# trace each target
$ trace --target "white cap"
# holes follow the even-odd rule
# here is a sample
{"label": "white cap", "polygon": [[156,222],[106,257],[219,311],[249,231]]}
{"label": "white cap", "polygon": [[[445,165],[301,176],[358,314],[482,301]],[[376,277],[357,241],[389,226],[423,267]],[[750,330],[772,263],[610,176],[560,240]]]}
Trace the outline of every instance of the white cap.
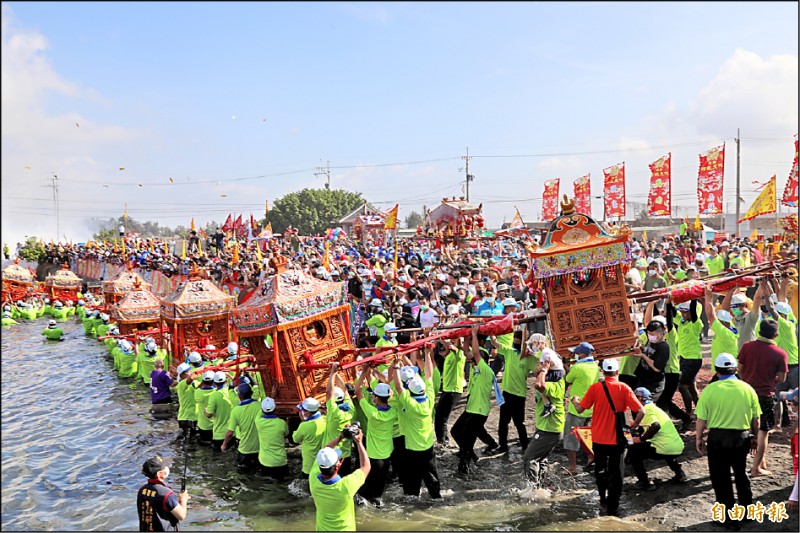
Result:
{"label": "white cap", "polygon": [[715,360],[715,367],[724,368],[735,368],[738,366],[735,358],[731,354],[727,353],[720,353]]}
{"label": "white cap", "polygon": [[238,353],[238,348],[239,350],[238,344],[235,342],[230,342],[227,347],[228,353],[233,355],[234,354]]}
{"label": "white cap", "polygon": [[509,297],[502,300],[501,305],[505,307],[508,306],[518,307],[519,306],[517,302],[514,298]]}
{"label": "white cap", "polygon": [[731,300],[731,304],[734,305],[746,304],[747,299],[745,294],[741,293],[737,293],[733,295]]}
{"label": "white cap", "polygon": [[216,383],[224,383],[227,381],[227,377],[226,373],[221,371],[218,371],[214,373],[213,381]]}
{"label": "white cap", "polygon": [[177,368],[177,370],[178,376],[190,370],[191,366],[186,363],[181,363]]}
{"label": "white cap", "polygon": [[154,342],[150,342],[145,345],[145,350],[152,353],[157,351],[157,346]]}
{"label": "white cap", "polygon": [[425,382],[420,376],[416,375],[408,380],[408,390],[413,394],[420,395],[425,393],[426,389]]}
{"label": "white cap", "polygon": [[205,347],[205,350],[216,350],[216,349],[215,345],[211,344],[210,344]]}
{"label": "white cap", "polygon": [[460,313],[460,306],[457,304],[449,304],[447,308],[447,314],[450,315],[459,315]]}
{"label": "white cap", "polygon": [[50,320],[49,319],[48,324],[50,327],[55,327],[57,324],[55,320]]}
{"label": "white cap", "polygon": [[384,274],[381,268],[375,268],[373,271],[373,275],[376,276],[383,276]]}
{"label": "white cap", "polygon": [[[666,327],[667,323],[667,320],[665,316],[659,315],[655,315],[657,316],[653,316],[651,321],[659,322],[661,324]],[[719,316],[719,312],[718,315],[716,316]]]}
{"label": "white cap", "polygon": [[775,306],[778,313],[786,315],[789,315],[791,312],[791,308],[789,304],[785,302],[778,302]]}
{"label": "white cap", "polygon": [[384,326],[384,330],[388,332],[389,331],[396,330],[398,329],[395,323],[391,322],[387,322]]}
{"label": "white cap", "polygon": [[100,316],[100,318],[104,321],[108,321],[110,318],[109,314],[103,313]]}
{"label": "white cap", "polygon": [[380,383],[376,385],[376,386],[373,392],[374,395],[379,396],[383,398],[388,398],[391,394],[391,389],[389,385],[385,383]]}
{"label": "white cap", "polygon": [[727,322],[731,322],[732,320],[732,314],[727,311],[723,309],[721,309],[716,312],[716,318],[721,321]]}
{"label": "white cap", "polygon": [[688,312],[691,310],[689,302],[682,302],[677,306],[677,310],[681,312]]}
{"label": "white cap", "polygon": [[402,382],[406,382],[417,374],[416,369],[412,366],[405,366],[399,369],[399,376]]}
{"label": "white cap", "polygon": [[726,240],[724,241],[719,245],[722,246],[730,246],[730,243]]}
{"label": "white cap", "polygon": [[197,352],[194,351],[189,354],[188,359],[190,362],[194,363],[198,363],[202,361],[202,356]]}
{"label": "white cap", "polygon": [[334,269],[335,270],[331,270],[330,275],[333,276],[338,276],[340,275],[339,271]]}
{"label": "white cap", "polygon": [[317,412],[320,406],[320,402],[314,398],[310,397],[306,397],[301,404],[301,408],[306,411],[311,412]]}
{"label": "white cap", "polygon": [[209,371],[204,372],[202,375],[202,381],[206,381],[210,382],[214,380],[214,372],[209,370]]}
{"label": "white cap", "polygon": [[496,290],[499,291],[506,291],[510,290],[509,286],[506,284],[504,283],[498,284]]}
{"label": "white cap", "polygon": [[602,362],[602,368],[604,372],[615,372],[619,370],[619,361],[616,359],[607,359]]}
{"label": "white cap", "polygon": [[377,298],[373,298],[370,302],[370,306],[378,307],[382,307],[383,306],[383,302],[379,299]]}
{"label": "white cap", "polygon": [[275,411],[276,405],[275,400],[267,396],[261,403],[261,408],[263,412],[267,413]]}
{"label": "white cap", "polygon": [[342,454],[342,449],[325,447],[318,452],[316,458],[317,462],[321,468],[331,468],[337,464]]}
{"label": "white cap", "polygon": [[120,347],[122,351],[129,352],[133,351],[133,345],[130,341],[126,340],[123,340],[121,344],[120,342]]}
{"label": "white cap", "polygon": [[449,277],[445,274],[437,274],[436,277],[439,281],[446,282],[448,278]]}
{"label": "white cap", "polygon": [[345,394],[343,390],[339,387],[334,387],[333,390],[333,397],[334,401],[338,403],[344,401],[345,397]]}
{"label": "white cap", "polygon": [[462,277],[458,279],[458,284],[461,285],[469,285],[469,279],[465,277]]}

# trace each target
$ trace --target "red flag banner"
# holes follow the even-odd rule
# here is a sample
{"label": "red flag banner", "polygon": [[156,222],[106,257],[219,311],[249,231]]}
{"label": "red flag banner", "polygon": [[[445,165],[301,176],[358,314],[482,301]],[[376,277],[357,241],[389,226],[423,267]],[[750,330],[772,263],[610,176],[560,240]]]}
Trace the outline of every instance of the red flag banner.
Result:
{"label": "red flag banner", "polygon": [[657,217],[662,216],[670,216],[671,212],[671,152],[648,166],[651,171],[650,187],[648,197],[648,212],[649,216]]}
{"label": "red flag banner", "polygon": [[542,220],[549,222],[558,216],[558,203],[560,179],[545,181],[544,187],[542,209]]}
{"label": "red flag banner", "polygon": [[585,214],[591,217],[591,198],[590,175],[587,175],[577,179],[573,182],[574,190],[574,195],[575,209],[577,213]]}
{"label": "red flag banner", "polygon": [[626,213],[625,176],[625,162],[607,168],[603,170],[604,176],[604,204],[605,218],[618,217],[624,217]]}
{"label": "red flag banner", "polygon": [[698,210],[700,214],[722,214],[724,171],[724,160],[725,144],[720,147],[716,147],[703,154],[698,155],[700,159],[698,177]]}
{"label": "red flag banner", "polygon": [[793,207],[798,207],[798,139],[796,134],[795,136],[795,154],[792,169],[785,185],[781,202],[782,205]]}
{"label": "red flag banner", "polygon": [[223,232],[231,231],[233,228],[232,216],[230,213],[222,227]]}
{"label": "red flag banner", "polygon": [[240,214],[234,222],[233,224],[233,228],[234,230],[238,230],[239,228],[243,227],[242,215]]}

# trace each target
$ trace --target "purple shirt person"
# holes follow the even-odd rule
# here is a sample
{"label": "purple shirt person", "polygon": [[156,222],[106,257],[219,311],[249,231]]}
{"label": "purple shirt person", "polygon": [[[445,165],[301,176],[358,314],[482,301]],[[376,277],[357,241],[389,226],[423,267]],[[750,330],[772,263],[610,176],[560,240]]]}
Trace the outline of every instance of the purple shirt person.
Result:
{"label": "purple shirt person", "polygon": [[154,370],[150,373],[151,404],[162,404],[171,403],[172,398],[170,388],[173,383],[173,379],[168,372],[164,370],[164,363],[162,359],[157,359],[154,364]]}

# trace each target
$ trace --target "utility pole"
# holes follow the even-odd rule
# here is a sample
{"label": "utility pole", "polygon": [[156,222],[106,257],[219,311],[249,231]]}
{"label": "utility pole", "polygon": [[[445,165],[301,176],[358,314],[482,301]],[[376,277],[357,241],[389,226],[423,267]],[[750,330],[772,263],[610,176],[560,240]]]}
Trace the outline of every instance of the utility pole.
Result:
{"label": "utility pole", "polygon": [[469,162],[471,158],[469,155],[469,150],[467,146],[466,151],[466,156],[461,157],[466,161],[465,168],[465,174],[466,180],[465,185],[466,201],[470,201],[470,197],[469,190],[470,182],[474,180],[474,175],[469,174]]}
{"label": "utility pole", "polygon": [[57,231],[56,238],[56,242],[58,242],[60,238],[60,213],[58,195],[58,179],[56,174],[53,170],[50,180],[51,184],[42,186],[45,187],[52,188],[53,192],[53,196],[54,206],[56,211]]}
{"label": "utility pole", "polygon": [[[325,176],[326,178],[325,189],[329,190],[330,188],[331,175],[330,168],[330,160],[326,160],[327,165],[325,168],[321,167],[316,167],[314,175],[317,176]],[[322,161],[324,160],[319,160]]]}
{"label": "utility pole", "polygon": [[740,131],[737,127],[737,138],[735,139],[736,145],[736,196],[735,207],[736,217],[735,236],[738,237],[740,236],[739,228],[740,212],[741,193],[740,188]]}

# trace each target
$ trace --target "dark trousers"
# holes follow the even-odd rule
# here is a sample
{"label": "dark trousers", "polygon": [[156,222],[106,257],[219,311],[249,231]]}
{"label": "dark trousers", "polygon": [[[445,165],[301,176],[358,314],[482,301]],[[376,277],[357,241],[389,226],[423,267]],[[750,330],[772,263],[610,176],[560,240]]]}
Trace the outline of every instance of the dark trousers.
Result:
{"label": "dark trousers", "polygon": [[435,408],[434,427],[437,441],[440,443],[445,443],[447,439],[447,423],[454,406],[461,400],[461,393],[449,392],[442,392],[439,400]]}
{"label": "dark trousers", "polygon": [[488,433],[485,428],[485,423],[489,416],[481,415],[464,411],[459,417],[451,429],[451,435],[458,445],[460,450],[459,455],[463,464],[472,457],[475,442],[479,437],[486,444],[496,445],[495,441]]}
{"label": "dark trousers", "polygon": [[664,388],[656,404],[660,408],[674,418],[679,419],[685,422],[690,419],[686,412],[679,408],[673,401],[674,395],[678,388],[680,375],[679,373],[666,373]]}
{"label": "dark trousers", "polygon": [[391,469],[394,475],[396,475],[401,484],[403,484],[406,472],[405,471],[405,463],[406,459],[405,454],[406,450],[405,445],[405,437],[401,435],[401,436],[393,438],[393,450],[390,457]]}
{"label": "dark trousers", "polygon": [[593,443],[593,450],[595,457],[595,474],[601,505],[605,505],[609,514],[617,514],[623,485],[624,473],[624,460],[626,453],[626,447],[622,445],[612,445]]}
{"label": "dark trousers", "polygon": [[709,322],[706,313],[704,304],[701,309],[700,319],[703,325],[701,334],[701,338],[708,338],[709,326]]}
{"label": "dark trousers", "polygon": [[528,438],[527,431],[524,424],[525,408],[525,397],[515,395],[507,392],[503,392],[503,397],[506,401],[500,408],[500,415],[498,425],[498,440],[501,447],[506,447],[508,439],[508,426],[512,419],[518,434],[520,445],[525,449],[528,444]]}
{"label": "dark trousers", "polygon": [[634,444],[629,447],[627,455],[630,463],[639,481],[648,482],[648,476],[644,464],[644,459],[664,459],[669,467],[677,476],[683,471],[677,461],[679,455],[663,455],[658,453],[653,445],[649,442]]}
{"label": "dark trousers", "polygon": [[751,487],[747,467],[747,457],[751,446],[750,439],[745,439],[740,444],[730,446],[731,437],[725,433],[736,433],[729,430],[712,429],[709,433],[707,443],[707,453],[710,479],[715,493],[716,502],[731,508],[735,502],[731,477],[731,470],[733,470],[739,504],[746,507],[753,502]]}
{"label": "dark trousers", "polygon": [[403,478],[403,489],[405,495],[419,496],[421,488],[421,484],[424,483],[431,498],[441,498],[439,477],[437,472],[436,459],[433,446],[423,451],[405,450],[405,468],[406,472]]}
{"label": "dark trousers", "polygon": [[278,480],[283,480],[289,477],[289,468],[288,464],[281,466],[275,467],[271,467],[260,465],[261,474]]}
{"label": "dark trousers", "polygon": [[358,494],[368,500],[373,500],[382,497],[385,487],[390,465],[390,459],[376,459],[370,458],[370,471],[362,487],[358,490]]}

